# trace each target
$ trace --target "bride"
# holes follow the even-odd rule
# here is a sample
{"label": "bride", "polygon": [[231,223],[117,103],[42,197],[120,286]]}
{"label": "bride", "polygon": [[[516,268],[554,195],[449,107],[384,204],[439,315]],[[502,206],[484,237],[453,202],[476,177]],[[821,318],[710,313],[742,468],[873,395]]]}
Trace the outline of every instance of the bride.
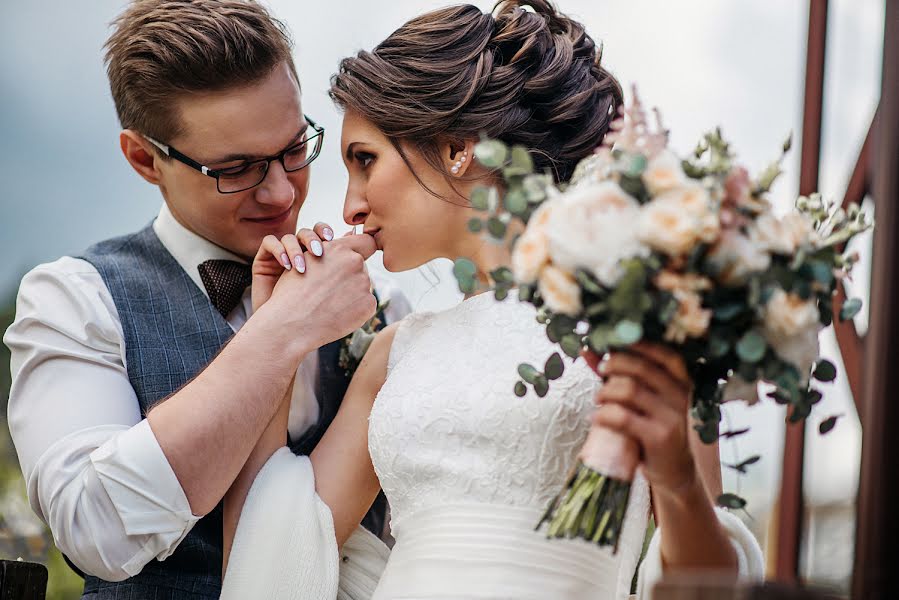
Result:
{"label": "bride", "polygon": [[[644,345],[599,363],[596,357],[571,362],[546,397],[512,395],[518,363],[543,361],[553,350],[529,305],[481,293],[444,312],[415,314],[385,329],[376,338],[354,376],[339,413],[309,459],[283,452],[288,405],[275,417],[226,499],[225,550],[234,542],[222,597],[237,597],[237,589],[261,591],[264,577],[282,598],[326,598],[313,571],[337,565],[337,549],[343,546],[343,569],[356,560],[347,541],[363,537],[357,526],[381,487],[389,500],[394,545],[385,566],[370,557],[387,557],[386,547],[367,537],[352,548],[367,547],[368,582],[340,588],[347,597],[379,598],[627,598],[643,546],[650,509],[658,525],[640,569],[639,595],[664,571],[711,569],[743,577],[762,576],[759,545],[737,518],[713,505],[722,488],[717,446],[704,446],[692,430],[688,415],[690,383],[681,360],[661,346]],[[436,258],[472,257],[482,277],[509,260],[506,250],[468,231],[469,195],[476,186],[496,183],[495,176],[472,158],[480,134],[530,148],[537,166],[561,181],[599,144],[623,99],[618,82],[601,66],[598,49],[581,24],[559,13],[546,0],[501,1],[491,15],[465,4],[435,11],[409,21],[372,51],[345,59],[332,81],[331,96],[344,111],[342,153],[349,175],[344,211],[345,220],[374,238],[389,271],[410,270]],[[551,499],[562,489],[592,421],[634,438],[641,450],[641,472],[633,486],[618,552],[579,540],[549,540],[534,528]],[[295,237],[266,239],[256,261],[253,295],[257,308],[283,271],[278,256],[301,248]],[[290,508],[284,499],[296,491],[272,465],[282,460],[314,469],[315,510]],[[315,234],[307,230],[299,235],[306,245]],[[314,542],[313,520],[324,541]]]}

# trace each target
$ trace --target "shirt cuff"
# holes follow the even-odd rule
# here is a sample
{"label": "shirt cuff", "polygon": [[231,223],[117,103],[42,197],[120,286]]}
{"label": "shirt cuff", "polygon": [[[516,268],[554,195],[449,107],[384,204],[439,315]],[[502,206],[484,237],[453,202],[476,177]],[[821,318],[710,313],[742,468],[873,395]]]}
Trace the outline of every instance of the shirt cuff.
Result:
{"label": "shirt cuff", "polygon": [[185,494],[146,419],[114,437],[91,453],[90,458],[99,479],[115,507],[128,535],[148,535],[161,536],[155,545],[161,550],[160,560],[170,555],[200,517],[193,515]]}

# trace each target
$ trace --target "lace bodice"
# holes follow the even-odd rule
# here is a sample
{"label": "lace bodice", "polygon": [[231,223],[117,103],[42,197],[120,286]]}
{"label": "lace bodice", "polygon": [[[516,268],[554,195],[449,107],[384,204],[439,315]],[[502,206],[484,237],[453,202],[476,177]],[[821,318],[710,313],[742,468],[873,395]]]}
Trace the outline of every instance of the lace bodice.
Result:
{"label": "lace bodice", "polygon": [[[513,298],[499,303],[489,294],[481,294],[445,312],[412,314],[403,321],[396,332],[389,359],[387,379],[374,403],[369,424],[369,448],[374,466],[391,507],[391,525],[401,545],[404,521],[422,521],[413,515],[429,515],[448,506],[470,503],[506,507],[511,514],[524,509],[542,511],[564,485],[588,430],[597,378],[583,362],[565,358],[565,373],[561,379],[551,382],[549,395],[540,399],[531,388],[522,399],[513,393],[519,363],[529,362],[539,369],[557,348],[549,342],[542,327],[536,322],[534,308]],[[622,557],[630,571],[620,579],[630,581],[645,529],[648,494],[644,480],[635,484],[615,569]]]}

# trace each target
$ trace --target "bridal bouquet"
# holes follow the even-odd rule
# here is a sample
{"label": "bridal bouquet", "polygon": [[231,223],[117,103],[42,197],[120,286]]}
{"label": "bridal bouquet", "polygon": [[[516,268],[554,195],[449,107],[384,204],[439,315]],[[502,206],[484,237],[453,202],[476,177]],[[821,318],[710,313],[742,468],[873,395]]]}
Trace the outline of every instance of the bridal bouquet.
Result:
{"label": "bridal bouquet", "polygon": [[[683,159],[671,151],[657,111],[651,124],[635,92],[633,102],[622,111],[600,149],[580,163],[570,181],[558,187],[547,174],[535,173],[527,150],[486,139],[477,144],[476,156],[483,165],[504,174],[504,191],[479,187],[471,199],[473,207],[484,214],[469,221],[471,231],[486,231],[497,243],[512,243],[512,266],[491,272],[493,293],[502,300],[517,286],[519,299],[533,304],[550,340],[575,359],[586,349],[600,355],[644,340],[669,345],[683,356],[695,386],[691,409],[702,441],[712,443],[719,437],[720,404],[733,399],[757,402],[759,382],[770,383],[768,397],[789,407],[789,421],[804,420],[821,397],[812,380],[829,381],[837,376],[833,363],[818,359],[818,332],[832,322],[834,290],[859,257],[841,251],[849,238],[873,225],[857,205],[845,211],[817,195],[799,198],[793,211],[776,217],[767,196],[791,142],[784,143],[782,156],[755,178],[739,165],[719,129],[704,136],[691,156]],[[552,503],[539,527],[548,523],[548,537],[583,537],[601,545],[617,546],[632,479],[639,460],[636,444],[615,432],[594,426],[579,456],[580,462],[565,491]],[[520,364],[514,394],[524,396],[530,386],[541,398],[565,368],[557,352],[541,366]],[[462,290],[471,293],[479,286],[473,262],[460,258],[453,269]],[[859,299],[844,303],[838,317],[849,320],[861,307]],[[746,502],[734,494],[723,494],[718,503],[740,509]],[[742,471],[758,457],[735,466]]]}

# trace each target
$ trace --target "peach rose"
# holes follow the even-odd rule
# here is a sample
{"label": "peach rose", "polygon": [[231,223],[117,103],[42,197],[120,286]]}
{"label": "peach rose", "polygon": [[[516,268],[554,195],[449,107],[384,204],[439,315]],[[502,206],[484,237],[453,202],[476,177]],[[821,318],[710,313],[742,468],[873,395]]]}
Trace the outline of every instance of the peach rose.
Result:
{"label": "peach rose", "polygon": [[576,317],[582,310],[581,292],[577,280],[569,273],[552,265],[544,267],[540,275],[538,284],[540,293],[547,306],[554,312]]}

